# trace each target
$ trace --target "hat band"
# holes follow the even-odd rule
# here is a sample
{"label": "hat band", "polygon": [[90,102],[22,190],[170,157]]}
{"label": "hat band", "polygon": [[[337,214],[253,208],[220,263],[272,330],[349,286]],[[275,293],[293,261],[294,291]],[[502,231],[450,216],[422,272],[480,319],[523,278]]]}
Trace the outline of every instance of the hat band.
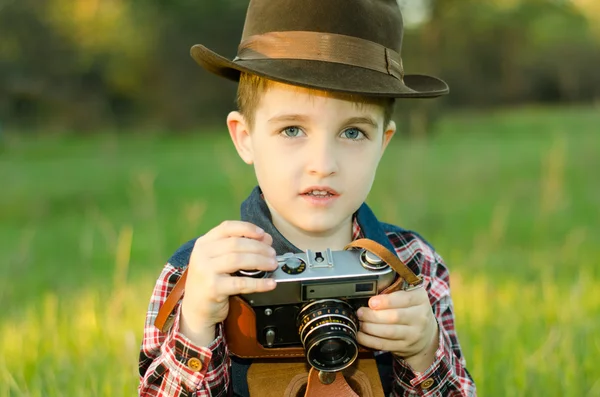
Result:
{"label": "hat band", "polygon": [[233,61],[248,60],[284,59],[322,61],[354,66],[373,70],[393,76],[399,80],[403,80],[404,72],[400,54],[393,50],[374,42],[355,37],[337,34],[306,31],[288,31],[284,32],[271,32],[263,34],[250,36],[239,45],[238,55]]}

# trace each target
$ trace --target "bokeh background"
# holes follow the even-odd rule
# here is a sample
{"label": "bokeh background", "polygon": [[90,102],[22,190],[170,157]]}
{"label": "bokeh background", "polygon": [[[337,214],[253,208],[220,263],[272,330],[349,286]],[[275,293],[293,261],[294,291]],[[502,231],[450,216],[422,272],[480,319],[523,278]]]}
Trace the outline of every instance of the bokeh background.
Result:
{"label": "bokeh background", "polygon": [[[0,0],[0,302],[0,396],[123,396],[137,393],[137,359],[145,312],[153,284],[166,260],[179,245],[226,219],[238,219],[239,205],[255,184],[252,171],[239,160],[225,133],[224,118],[233,107],[235,84],[203,72],[188,55],[192,44],[202,43],[229,57],[234,57],[244,21],[247,0]],[[401,0],[407,25],[403,58],[408,73],[431,73],[447,80],[452,94],[439,100],[398,100],[395,118],[401,131],[388,150],[368,201],[381,219],[421,232],[449,263],[459,337],[471,371],[483,396],[600,396],[600,26],[600,1],[594,0]]]}

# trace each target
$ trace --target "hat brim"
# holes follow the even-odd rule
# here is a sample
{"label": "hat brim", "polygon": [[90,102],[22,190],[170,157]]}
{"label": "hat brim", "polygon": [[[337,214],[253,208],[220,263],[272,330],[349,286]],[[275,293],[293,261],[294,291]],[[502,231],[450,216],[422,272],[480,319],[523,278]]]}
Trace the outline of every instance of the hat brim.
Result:
{"label": "hat brim", "polygon": [[241,72],[250,73],[276,81],[304,87],[328,91],[376,97],[411,98],[432,98],[447,94],[450,89],[444,81],[435,77],[424,75],[405,75],[403,81],[392,76],[369,69],[343,64],[319,61],[288,59],[241,60],[233,61],[219,55],[202,45],[194,45],[191,49],[191,56],[202,67],[215,74],[237,82]]}

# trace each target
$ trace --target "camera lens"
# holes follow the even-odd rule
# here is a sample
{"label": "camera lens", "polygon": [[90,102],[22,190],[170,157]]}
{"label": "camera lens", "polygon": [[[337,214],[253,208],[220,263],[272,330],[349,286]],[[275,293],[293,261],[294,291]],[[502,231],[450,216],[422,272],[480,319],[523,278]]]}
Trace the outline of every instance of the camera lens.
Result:
{"label": "camera lens", "polygon": [[301,340],[303,344],[309,364],[318,370],[328,372],[339,371],[351,365],[356,359],[358,352],[358,346],[356,340],[357,327],[358,321],[352,307],[346,302],[335,299],[326,299],[312,302],[302,308],[297,318],[297,323]]}
{"label": "camera lens", "polygon": [[336,339],[330,339],[326,340],[321,344],[319,354],[328,357],[330,361],[338,361],[346,355],[346,349],[343,343]]}

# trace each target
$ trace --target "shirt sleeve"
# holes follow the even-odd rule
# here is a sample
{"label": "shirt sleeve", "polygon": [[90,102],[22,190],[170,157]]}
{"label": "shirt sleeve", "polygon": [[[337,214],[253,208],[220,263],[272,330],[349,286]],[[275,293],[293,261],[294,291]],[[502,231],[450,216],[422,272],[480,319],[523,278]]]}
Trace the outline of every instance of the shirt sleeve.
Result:
{"label": "shirt sleeve", "polygon": [[179,332],[179,316],[181,308],[180,302],[175,308],[170,329],[165,334],[153,325],[160,308],[181,276],[182,270],[167,264],[158,279],[153,291],[147,313],[139,362],[140,383],[138,389],[139,395],[144,397],[199,396],[207,396],[214,397],[227,395],[230,383],[229,369],[230,361],[221,323],[216,328],[215,338],[208,347],[197,346],[185,336]]}
{"label": "shirt sleeve", "polygon": [[[453,307],[449,286],[449,273],[440,256],[423,243],[419,249],[422,256],[421,265],[421,274],[424,279],[430,300],[439,328],[439,344],[433,364],[423,372],[414,372],[410,366],[401,358],[395,357],[394,364],[394,373],[395,381],[393,387],[393,396],[452,396],[476,396],[476,388],[473,380],[466,368],[466,362],[461,350],[455,329]],[[406,253],[397,252],[401,258]],[[416,253],[410,252],[411,257]]]}

